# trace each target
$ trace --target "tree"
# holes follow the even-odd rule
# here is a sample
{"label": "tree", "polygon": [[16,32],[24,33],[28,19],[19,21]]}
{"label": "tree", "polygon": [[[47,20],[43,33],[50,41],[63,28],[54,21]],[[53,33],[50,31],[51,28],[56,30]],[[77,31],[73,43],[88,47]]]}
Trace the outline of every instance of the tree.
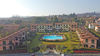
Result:
{"label": "tree", "polygon": [[68,16],[73,17],[74,17],[74,18],[78,16],[74,13],[73,13]]}
{"label": "tree", "polygon": [[53,21],[53,23],[57,23],[58,21],[58,20],[57,16],[54,16]]}
{"label": "tree", "polygon": [[5,27],[1,26],[0,26],[0,31]]}
{"label": "tree", "polygon": [[22,23],[22,20],[15,20],[15,24],[19,24]]}
{"label": "tree", "polygon": [[55,16],[51,18],[51,22],[53,23],[57,23],[58,21],[58,20],[57,16]]}
{"label": "tree", "polygon": [[0,39],[2,36],[2,34],[0,34]]}
{"label": "tree", "polygon": [[5,35],[8,35],[10,33],[6,32]]}
{"label": "tree", "polygon": [[25,25],[20,25],[19,29],[25,28]]}

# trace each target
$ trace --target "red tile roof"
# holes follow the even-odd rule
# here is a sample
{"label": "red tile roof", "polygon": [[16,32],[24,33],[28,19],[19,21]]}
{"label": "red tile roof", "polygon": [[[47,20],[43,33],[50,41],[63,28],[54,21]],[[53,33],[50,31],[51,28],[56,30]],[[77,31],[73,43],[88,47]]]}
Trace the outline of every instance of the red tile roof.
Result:
{"label": "red tile roof", "polygon": [[22,28],[24,29],[20,29],[20,30],[9,35],[5,37],[0,38],[0,40],[4,40],[12,37],[17,35],[19,33],[23,31],[25,31],[29,28]]}
{"label": "red tile roof", "polygon": [[77,30],[80,32],[81,32],[80,35],[82,39],[90,38],[95,39],[99,39],[96,37],[86,29],[84,28],[82,28]]}

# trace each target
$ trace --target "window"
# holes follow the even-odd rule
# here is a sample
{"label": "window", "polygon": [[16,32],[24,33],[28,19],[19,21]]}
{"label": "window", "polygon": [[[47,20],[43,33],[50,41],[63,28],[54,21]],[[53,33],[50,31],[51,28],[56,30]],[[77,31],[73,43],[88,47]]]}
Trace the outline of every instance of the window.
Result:
{"label": "window", "polygon": [[83,46],[87,48],[89,46],[86,44]]}
{"label": "window", "polygon": [[26,38],[22,37],[23,40]]}
{"label": "window", "polygon": [[12,44],[12,40],[11,41],[10,39],[9,44]]}
{"label": "window", "polygon": [[3,46],[3,50],[6,50],[6,46]]}
{"label": "window", "polygon": [[84,41],[88,43],[88,39],[87,39]]}
{"label": "window", "polygon": [[14,48],[11,46],[9,46],[9,49],[12,50]]}
{"label": "window", "polygon": [[16,41],[15,45],[18,46],[18,43]]}
{"label": "window", "polygon": [[94,48],[94,45],[91,45],[91,48]]}
{"label": "window", "polygon": [[94,45],[94,40],[92,40],[91,41]]}
{"label": "window", "polygon": [[23,31],[23,36],[25,34]]}
{"label": "window", "polygon": [[14,37],[16,38],[17,41],[18,39],[18,37]]}
{"label": "window", "polygon": [[6,41],[3,41],[3,45],[6,45]]}

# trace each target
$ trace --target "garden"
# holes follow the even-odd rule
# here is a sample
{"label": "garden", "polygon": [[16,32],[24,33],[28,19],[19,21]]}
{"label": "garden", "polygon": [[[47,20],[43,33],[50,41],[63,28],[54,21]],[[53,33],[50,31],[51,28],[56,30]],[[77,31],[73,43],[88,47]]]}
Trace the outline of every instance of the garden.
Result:
{"label": "garden", "polygon": [[[73,53],[73,49],[77,49],[81,48],[80,43],[80,42],[76,33],[77,32],[64,32],[62,33],[58,33],[56,34],[61,34],[66,35],[64,36],[68,39],[66,41],[58,42],[59,41],[55,42],[57,41],[53,42],[49,42],[40,40],[40,37],[46,34],[49,34],[47,33],[36,33],[36,36],[33,36],[30,42],[29,44],[28,42],[28,51],[31,52],[37,52],[35,51],[43,52],[47,50],[47,45],[56,45],[56,51],[63,53]],[[36,48],[39,50],[34,51],[35,48],[36,50]],[[38,47],[39,47],[40,48],[38,48]]]}

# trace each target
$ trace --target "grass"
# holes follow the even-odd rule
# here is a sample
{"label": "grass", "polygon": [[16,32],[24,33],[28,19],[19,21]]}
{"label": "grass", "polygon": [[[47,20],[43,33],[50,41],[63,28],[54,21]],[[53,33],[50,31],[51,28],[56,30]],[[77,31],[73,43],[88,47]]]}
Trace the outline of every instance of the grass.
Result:
{"label": "grass", "polygon": [[[77,32],[65,32],[63,33],[57,33],[60,34],[66,35],[65,36],[67,40],[62,42],[49,42],[41,41],[39,38],[42,36],[40,35],[49,34],[47,33],[37,33],[37,35],[31,38],[31,41],[28,45],[28,50],[29,52],[33,52],[32,48],[38,47],[39,45],[40,49],[41,47],[40,52],[43,52],[47,49],[46,46],[51,44],[56,45],[57,49],[56,47],[57,51],[61,51],[63,53],[70,53],[68,52],[72,53],[74,48],[75,49],[76,49],[80,48],[79,44],[80,46],[80,42],[76,33]],[[64,49],[63,48],[63,47],[68,47]]]}
{"label": "grass", "polygon": [[[60,34],[64,34],[67,39],[66,41],[62,42],[48,42],[42,41],[43,46],[44,45],[48,45],[52,44],[57,45],[61,45],[62,47],[62,45],[68,48],[65,49],[61,51],[63,52],[63,53],[71,51],[69,52],[73,52],[73,49],[77,49],[80,48],[79,44],[80,46],[80,42],[76,33],[77,32],[66,32],[64,33],[57,33]],[[62,48],[61,47],[61,49],[62,49]]]}
{"label": "grass", "polygon": [[41,43],[42,42],[38,39],[41,37],[41,34],[37,34],[36,36],[32,37],[32,39],[30,43],[28,45],[28,50],[29,52],[33,52],[32,48],[38,47]]}

